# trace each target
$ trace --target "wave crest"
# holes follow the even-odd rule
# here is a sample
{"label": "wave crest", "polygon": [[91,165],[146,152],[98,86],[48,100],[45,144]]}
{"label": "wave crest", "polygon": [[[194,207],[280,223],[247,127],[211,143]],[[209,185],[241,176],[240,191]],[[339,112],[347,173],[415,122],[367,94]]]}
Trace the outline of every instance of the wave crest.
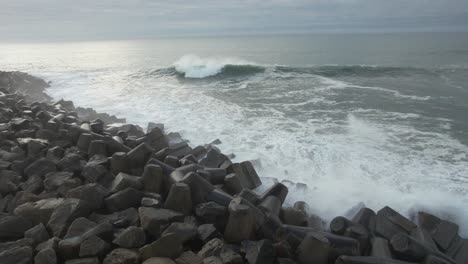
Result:
{"label": "wave crest", "polygon": [[219,74],[233,76],[252,74],[263,72],[265,68],[254,63],[248,62],[249,61],[233,58],[204,58],[194,55],[185,55],[173,64],[173,66],[176,72],[186,78],[204,78],[219,75]]}

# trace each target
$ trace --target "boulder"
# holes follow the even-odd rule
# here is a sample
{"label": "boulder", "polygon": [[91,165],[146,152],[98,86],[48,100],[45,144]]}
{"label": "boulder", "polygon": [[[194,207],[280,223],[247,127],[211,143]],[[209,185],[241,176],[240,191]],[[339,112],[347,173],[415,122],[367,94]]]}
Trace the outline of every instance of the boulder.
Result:
{"label": "boulder", "polygon": [[48,173],[58,171],[54,162],[45,158],[42,158],[37,160],[27,167],[24,172],[27,177],[34,175],[44,176]]}
{"label": "boulder", "polygon": [[81,185],[81,180],[77,178],[73,178],[73,173],[69,172],[52,172],[47,174],[46,173],[45,178],[43,183],[44,185],[44,189],[48,192],[52,192],[56,191],[61,194],[65,194],[68,190],[75,188]]}
{"label": "boulder", "polygon": [[86,257],[103,257],[110,251],[111,247],[109,244],[97,236],[93,235],[85,239],[81,242],[80,248],[79,255],[81,258]]}
{"label": "boulder", "polygon": [[179,257],[175,259],[175,263],[178,264],[201,264],[203,263],[203,259],[192,251],[185,251],[187,252],[183,252]]}
{"label": "boulder", "polygon": [[7,240],[11,239],[22,238],[25,232],[32,227],[32,223],[26,218],[19,216],[13,216],[0,213],[0,240]]}
{"label": "boulder", "polygon": [[101,263],[98,258],[79,258],[81,259],[76,259],[68,260],[64,263],[66,264],[101,264]]}
{"label": "boulder", "polygon": [[171,223],[168,228],[166,228],[162,234],[162,236],[166,235],[171,233],[176,235],[181,243],[185,243],[197,237],[198,233],[198,229],[196,228],[198,227],[193,224],[187,223],[174,222],[176,223]]}
{"label": "boulder", "polygon": [[12,249],[0,251],[0,263],[5,264],[28,264],[32,263],[33,257],[33,251],[31,247],[27,246],[22,246],[24,247],[17,247]]}
{"label": "boulder", "polygon": [[215,238],[217,238],[221,237],[221,235],[213,224],[203,224],[198,227],[198,234],[200,239],[205,243]]}
{"label": "boulder", "polygon": [[[275,253],[273,245],[270,240],[262,240],[258,241],[244,241],[243,246],[246,254],[245,257],[249,264],[263,264],[274,263],[275,259]],[[314,263],[313,261],[309,263]],[[321,263],[320,261],[316,263]]]}
{"label": "boulder", "polygon": [[37,253],[34,259],[34,263],[37,264],[55,264],[57,263],[57,259],[56,252],[51,248],[47,248],[42,250]]}
{"label": "boulder", "polygon": [[154,258],[150,258],[143,262],[143,264],[176,264],[176,262],[175,262],[169,258],[160,258],[156,257]]}
{"label": "boulder", "polygon": [[79,155],[74,153],[68,153],[70,154],[65,154],[65,155],[62,159],[58,161],[57,166],[60,170],[65,171],[72,172],[76,172],[81,171],[84,165],[85,165],[85,161],[83,160],[82,156]]}
{"label": "boulder", "polygon": [[208,202],[200,204],[196,207],[195,212],[196,216],[204,223],[210,223],[215,225],[219,230],[224,230],[227,222],[228,216],[228,211],[227,207],[218,204],[214,202]]}
{"label": "boulder", "polygon": [[112,243],[113,243],[123,248],[138,248],[144,245],[146,241],[146,236],[144,231],[141,227],[130,226],[119,233],[113,241]]}
{"label": "boulder", "polygon": [[139,191],[133,188],[128,188],[117,192],[108,197],[104,201],[106,207],[110,212],[114,212],[124,210],[131,207],[139,207],[143,194]]}
{"label": "boulder", "polygon": [[138,226],[140,221],[139,218],[138,210],[134,208],[129,208],[124,210],[112,213],[113,214],[105,215],[94,213],[90,215],[89,219],[95,222],[99,223],[106,222],[112,224],[113,226],[122,228],[130,226]]}
{"label": "boulder", "polygon": [[246,162],[239,163],[235,163],[228,167],[227,170],[228,173],[235,173],[237,176],[243,188],[252,189],[253,189],[261,185],[261,181],[252,165],[250,161],[244,161]]}
{"label": "boulder", "polygon": [[182,222],[184,218],[184,215],[178,212],[172,210],[166,209],[158,209],[147,207],[140,207],[138,210],[140,218],[141,223],[141,227],[149,233],[156,236],[162,232],[162,227],[166,226],[173,222]]}
{"label": "boulder", "polygon": [[141,189],[142,185],[139,177],[133,176],[122,172],[117,175],[112,183],[111,190],[112,194],[113,193],[123,190],[127,188]]}
{"label": "boulder", "polygon": [[88,202],[94,211],[95,210],[101,208],[105,197],[107,196],[108,192],[106,189],[99,184],[93,183],[89,183],[70,190],[66,194],[66,198],[73,198],[82,200]]}
{"label": "boulder", "polygon": [[189,215],[192,210],[191,192],[190,188],[187,184],[183,183],[175,183],[171,187],[167,198],[165,202],[165,208],[180,212],[185,215]]}
{"label": "boulder", "polygon": [[115,175],[116,175],[121,172],[128,173],[130,171],[128,163],[127,154],[124,152],[117,152],[113,154],[111,159],[110,162],[111,165],[110,166],[111,172]]}
{"label": "boulder", "polygon": [[49,234],[44,225],[45,224],[40,223],[39,224],[26,231],[25,230],[24,236],[25,238],[29,238],[33,240],[35,245],[37,245],[49,239],[50,238]]}
{"label": "boulder", "polygon": [[65,232],[72,221],[80,217],[84,217],[88,216],[91,212],[92,208],[88,202],[78,199],[72,198],[68,198],[54,210],[46,226],[51,230],[51,232],[54,236],[61,237],[65,234]]}
{"label": "boulder", "polygon": [[219,256],[224,246],[224,242],[220,239],[218,238],[214,238],[206,243],[198,253],[197,253],[200,257],[205,258],[212,256]]}
{"label": "boulder", "polygon": [[142,177],[143,189],[148,192],[152,192],[161,194],[164,184],[164,177],[162,168],[160,166],[152,164],[149,164],[144,167],[144,171]]}
{"label": "boulder", "polygon": [[229,206],[229,218],[225,229],[224,234],[226,241],[233,242],[240,242],[244,240],[248,240],[253,238],[254,233],[256,229],[256,221],[254,213],[250,207],[246,205],[233,202]]}
{"label": "boulder", "polygon": [[181,254],[182,250],[182,241],[179,240],[179,236],[173,233],[169,233],[160,237],[159,239],[150,244],[144,246],[139,250],[141,255],[144,260],[154,257],[158,257],[177,258]]}
{"label": "boulder", "polygon": [[408,219],[404,217],[394,210],[389,207],[385,207],[378,212],[376,218],[376,233],[381,236],[389,240],[395,235],[401,232],[408,234],[415,228],[418,227]]}
{"label": "boulder", "polygon": [[118,249],[115,249],[104,258],[103,264],[139,264],[140,262],[140,258],[139,253],[133,250],[121,248],[116,248]]}
{"label": "boulder", "polygon": [[81,175],[88,183],[96,183],[100,181],[106,174],[107,173],[107,169],[102,165],[96,164],[86,164],[83,168]]}
{"label": "boulder", "polygon": [[54,210],[58,207],[63,203],[65,199],[61,198],[47,198],[49,199],[44,199],[34,202],[30,202],[19,206],[14,210],[14,214],[25,218],[31,221],[35,225],[40,223],[47,224]]}

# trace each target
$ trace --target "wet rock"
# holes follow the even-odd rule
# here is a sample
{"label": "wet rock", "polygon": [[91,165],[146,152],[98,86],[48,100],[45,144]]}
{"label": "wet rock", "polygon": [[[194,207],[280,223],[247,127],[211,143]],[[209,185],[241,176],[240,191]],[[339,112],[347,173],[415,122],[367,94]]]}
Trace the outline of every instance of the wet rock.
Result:
{"label": "wet rock", "polygon": [[405,233],[401,232],[393,236],[391,240],[390,239],[391,246],[396,255],[401,258],[410,261],[419,262],[423,261],[426,256],[431,255],[437,256],[450,261],[450,260],[447,256],[436,251],[432,250],[428,247]]}
{"label": "wet rock", "polygon": [[438,248],[436,244],[433,240],[430,233],[426,230],[418,227],[418,228],[413,229],[410,234],[412,237],[429,247],[433,250],[438,250]]}
{"label": "wet rock", "polygon": [[240,177],[236,174],[234,173],[233,173],[226,175],[224,185],[228,193],[232,194],[230,195],[235,195],[240,193],[243,189],[244,187],[241,183]]}
{"label": "wet rock", "polygon": [[347,228],[344,234],[347,238],[348,237],[355,239],[359,241],[360,249],[362,255],[366,255],[370,246],[370,236],[369,232],[364,226],[360,225],[355,225]]}
{"label": "wet rock", "polygon": [[133,188],[128,188],[117,192],[106,198],[105,198],[104,202],[106,206],[106,207],[110,212],[114,212],[123,210],[132,207],[138,207],[140,204],[143,194],[139,191]]}
{"label": "wet rock", "polygon": [[51,248],[46,248],[46,249],[39,251],[36,255],[34,259],[34,263],[37,264],[56,264],[57,262],[57,257],[55,251]]}
{"label": "wet rock", "polygon": [[236,252],[230,249],[226,249],[226,247],[220,254],[220,256],[219,256],[223,264],[243,264],[244,262],[242,256]]}
{"label": "wet rock", "polygon": [[198,253],[197,253],[200,257],[205,258],[212,256],[218,256],[221,252],[224,246],[224,242],[220,239],[218,237],[207,242]]}
{"label": "wet rock", "polygon": [[96,223],[87,219],[88,218],[81,217],[76,219],[70,224],[70,225],[64,237],[64,239],[76,237],[78,237],[82,235],[96,226]]}
{"label": "wet rock", "polygon": [[130,171],[128,163],[127,154],[124,152],[117,152],[113,154],[111,159],[110,162],[111,165],[110,166],[112,173],[116,175],[121,172],[128,173]]}
{"label": "wet rock", "polygon": [[204,223],[208,223],[213,224],[220,230],[224,230],[227,222],[228,216],[228,212],[227,207],[218,204],[214,202],[208,202],[200,204],[196,207],[195,212],[196,216]]}
{"label": "wet rock", "polygon": [[0,240],[11,239],[22,238],[24,235],[25,231],[26,231],[32,227],[31,221],[25,218],[18,216],[13,216],[0,213]]}
{"label": "wet rock", "polygon": [[54,172],[57,170],[56,166],[54,162],[45,158],[41,158],[34,162],[26,168],[24,172],[25,172],[26,176],[29,177],[33,175],[45,176],[46,174],[50,172]]}
{"label": "wet rock", "polygon": [[89,219],[95,222],[100,223],[106,222],[111,224],[114,226],[122,228],[124,227],[133,226],[138,226],[140,221],[139,222],[139,217],[138,210],[134,208],[129,208],[124,210],[112,213],[112,214],[105,215],[94,213],[89,217]]}
{"label": "wet rock", "polygon": [[92,207],[85,201],[73,198],[68,198],[54,210],[47,225],[47,226],[51,231],[52,235],[59,237],[63,236],[66,230],[73,220],[80,217],[87,216],[92,211]]}
{"label": "wet rock", "polygon": [[29,238],[33,240],[35,245],[37,245],[49,239],[50,238],[49,234],[44,225],[44,224],[41,223],[37,225],[26,231],[25,230],[24,236],[25,238]]}
{"label": "wet rock", "polygon": [[432,232],[432,237],[437,245],[445,252],[446,252],[454,240],[458,233],[459,227],[454,223],[444,220],[442,220]]}
{"label": "wet rock", "polygon": [[123,190],[127,188],[141,189],[142,187],[141,181],[138,177],[134,176],[124,173],[119,173],[115,178],[112,184],[111,188],[111,192],[114,193]]}
{"label": "wet rock", "polygon": [[199,175],[193,172],[189,172],[191,173],[187,173],[182,179],[181,182],[186,184],[190,186],[190,190],[192,202],[195,206],[206,201],[209,195],[214,189],[214,188],[209,182],[204,179]]}
{"label": "wet rock", "polygon": [[101,263],[98,258],[82,258],[80,259],[76,259],[68,260],[64,263],[67,264],[99,264]]}
{"label": "wet rock", "polygon": [[171,223],[168,228],[166,228],[162,234],[162,236],[172,233],[176,235],[181,243],[185,243],[197,237],[198,233],[198,230],[196,226],[192,224],[175,222],[176,223]]}
{"label": "wet rock", "polygon": [[279,258],[277,259],[278,263],[279,264],[296,264],[296,262],[291,259],[287,258]]}
{"label": "wet rock", "polygon": [[409,234],[413,229],[417,227],[414,223],[404,217],[389,207],[385,207],[378,212],[376,218],[376,233],[381,236],[389,240],[396,234],[402,232]]}
{"label": "wet rock", "polygon": [[86,257],[95,257],[93,256],[104,257],[110,250],[110,245],[100,238],[96,236],[89,236],[91,237],[87,238],[81,242],[80,248],[79,255],[81,258]]}
{"label": "wet rock", "polygon": [[144,245],[146,241],[146,236],[144,231],[141,227],[130,226],[118,234],[114,240],[113,239],[113,243],[123,248],[136,248],[140,247]]}
{"label": "wet rock", "polygon": [[419,227],[424,229],[430,232],[432,232],[436,229],[438,225],[441,221],[441,219],[433,215],[423,212],[418,212],[417,217],[417,222]]}
{"label": "wet rock", "polygon": [[66,198],[74,198],[86,201],[90,204],[90,207],[94,210],[101,208],[103,203],[104,199],[108,193],[106,189],[99,184],[93,183],[89,183],[70,190],[66,193]]}
{"label": "wet rock", "polygon": [[129,152],[127,154],[128,163],[130,168],[142,168],[146,163],[151,155],[153,151],[153,150],[149,145],[145,143],[141,143],[141,144],[134,148]]}
{"label": "wet rock", "polygon": [[52,172],[47,174],[46,175],[43,183],[46,191],[51,192],[57,191],[57,192],[61,194],[65,194],[68,190],[75,188],[81,185],[81,180],[77,178],[73,178],[73,173],[69,172]]}
{"label": "wet rock", "polygon": [[221,235],[213,224],[203,224],[198,227],[198,234],[200,239],[205,243],[212,239],[221,237]]}
{"label": "wet rock", "polygon": [[163,188],[164,180],[163,171],[161,167],[157,165],[151,164],[149,164],[145,166],[144,171],[142,177],[143,189],[148,192],[161,193]]}
{"label": "wet rock", "polygon": [[143,262],[143,264],[176,264],[176,262],[175,262],[169,258],[160,258],[156,257],[154,258],[150,258]]}
{"label": "wet rock", "polygon": [[47,198],[49,199],[44,199],[34,202],[30,202],[19,206],[14,210],[14,214],[25,218],[32,222],[35,225],[40,223],[47,224],[54,210],[65,201],[61,198]]}
{"label": "wet rock", "polygon": [[94,140],[90,142],[87,153],[88,153],[88,156],[91,157],[95,155],[100,155],[107,156],[107,143],[102,140]]}
{"label": "wet rock", "polygon": [[274,263],[275,259],[275,254],[272,242],[269,240],[262,240],[258,241],[244,241],[242,244],[246,253],[245,257],[249,264],[261,264]]}
{"label": "wet rock", "polygon": [[56,146],[56,147],[51,148],[47,150],[46,158],[53,161],[57,163],[63,158],[64,154],[64,149],[60,147]]}
{"label": "wet rock", "polygon": [[22,246],[24,247],[17,247],[12,249],[1,251],[0,252],[0,263],[5,264],[28,264],[32,263],[33,257],[33,251],[31,247],[27,246]]}
{"label": "wet rock", "polygon": [[203,264],[223,264],[222,259],[220,257],[216,256],[212,256],[208,257],[203,260]]}
{"label": "wet rock", "polygon": [[374,211],[368,208],[365,207],[360,209],[358,213],[353,217],[352,222],[353,222],[362,226],[363,226],[367,229],[368,233],[369,231],[372,235],[375,231],[376,221],[376,215]]}
{"label": "wet rock", "polygon": [[189,215],[192,210],[191,192],[190,188],[187,184],[183,183],[176,183],[172,185],[167,198],[165,202],[165,208],[180,212],[185,215]]}
{"label": "wet rock", "polygon": [[256,226],[255,222],[256,222],[254,214],[250,207],[246,205],[234,203],[229,204],[229,218],[225,229],[224,234],[226,241],[233,242],[240,242],[244,240],[252,239],[255,231]]}
{"label": "wet rock", "polygon": [[81,174],[84,179],[89,183],[96,183],[100,181],[105,175],[107,173],[107,169],[104,166],[95,164],[88,164],[84,166]]}
{"label": "wet rock", "polygon": [[159,239],[150,244],[144,246],[139,250],[140,254],[144,260],[154,257],[160,257],[177,258],[181,254],[182,250],[182,243],[177,235],[172,233],[170,233],[160,237]]}
{"label": "wet rock", "polygon": [[65,154],[65,155],[62,159],[58,161],[57,166],[60,170],[65,171],[72,172],[76,172],[81,171],[85,163],[83,159],[80,155],[72,153],[68,153],[70,154]]}
{"label": "wet rock", "polygon": [[392,259],[385,259],[376,257],[358,256],[347,256],[343,255],[338,258],[335,263],[338,264],[409,264],[411,263]]}
{"label": "wet rock", "polygon": [[244,161],[246,162],[232,164],[227,170],[228,173],[235,173],[239,178],[239,180],[243,188],[253,189],[261,185],[261,181],[252,165],[250,161]]}
{"label": "wet rock", "polygon": [[37,246],[35,250],[38,252],[47,249],[52,249],[56,252],[58,248],[58,244],[60,240],[60,239],[56,237],[53,237],[47,240],[48,241],[43,242],[38,245]]}
{"label": "wet rock", "polygon": [[166,156],[164,160],[164,164],[165,163],[175,168],[179,167],[180,165],[178,157],[172,156]]}
{"label": "wet rock", "polygon": [[372,245],[371,256],[376,257],[383,258],[387,258],[391,259],[393,257],[390,248],[388,240],[378,237],[376,237],[372,239]]}
{"label": "wet rock", "polygon": [[178,264],[201,264],[203,263],[203,259],[192,251],[185,251],[187,252],[183,252],[179,257],[175,259],[175,263]]}
{"label": "wet rock", "polygon": [[305,212],[293,207],[287,207],[281,209],[280,217],[283,223],[289,225],[303,226],[307,227],[308,223],[307,216]]}
{"label": "wet rock", "polygon": [[178,212],[172,210],[166,209],[158,209],[147,207],[140,207],[138,210],[140,218],[141,223],[141,227],[151,234],[156,236],[160,234],[162,230],[161,229],[162,226],[166,226],[173,222],[177,221],[178,222],[182,222],[184,218],[184,215]]}

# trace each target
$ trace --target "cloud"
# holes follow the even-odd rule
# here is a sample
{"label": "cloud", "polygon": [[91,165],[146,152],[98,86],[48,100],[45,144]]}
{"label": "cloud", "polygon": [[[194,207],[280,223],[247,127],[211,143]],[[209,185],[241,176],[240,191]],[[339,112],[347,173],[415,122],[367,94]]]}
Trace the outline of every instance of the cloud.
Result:
{"label": "cloud", "polygon": [[0,0],[0,41],[8,41],[18,39],[107,39],[134,38],[152,38],[168,36],[180,36],[228,34],[250,34],[296,32],[330,32],[379,31],[460,30],[468,25],[468,1],[464,0],[297,0],[242,0],[232,1],[206,0],[190,1],[174,0],[170,1],[144,0]]}

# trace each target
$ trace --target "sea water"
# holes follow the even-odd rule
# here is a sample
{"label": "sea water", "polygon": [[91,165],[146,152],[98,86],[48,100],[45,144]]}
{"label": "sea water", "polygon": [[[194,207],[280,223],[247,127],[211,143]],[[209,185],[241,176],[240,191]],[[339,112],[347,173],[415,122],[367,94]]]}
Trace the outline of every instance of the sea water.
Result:
{"label": "sea water", "polygon": [[305,200],[310,204],[312,212],[329,220],[335,216],[346,214],[349,209],[362,203],[376,211],[387,204],[409,217],[421,209],[452,220],[461,225],[463,234],[468,235],[468,62],[468,33],[401,33],[397,34],[328,34],[161,39],[151,40],[51,43],[0,43],[0,69],[25,71],[52,82],[47,92],[55,99],[73,100],[78,105],[113,114],[145,127],[147,122],[163,122],[167,131],[178,131],[194,146],[220,139],[222,152],[235,153],[236,161],[253,160],[260,176],[307,184],[307,189],[292,184],[288,201]]}

